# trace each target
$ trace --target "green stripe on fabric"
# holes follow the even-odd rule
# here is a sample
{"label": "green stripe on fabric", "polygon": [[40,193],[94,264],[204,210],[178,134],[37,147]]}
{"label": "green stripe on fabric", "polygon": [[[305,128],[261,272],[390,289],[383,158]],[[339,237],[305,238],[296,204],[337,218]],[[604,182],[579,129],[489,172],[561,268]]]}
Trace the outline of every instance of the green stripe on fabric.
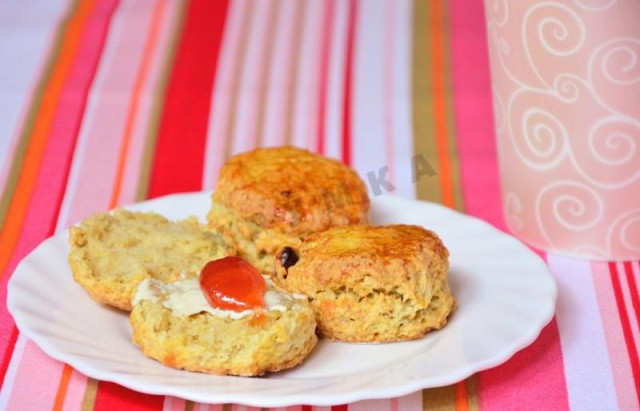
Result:
{"label": "green stripe on fabric", "polygon": [[87,383],[82,401],[81,408],[82,411],[92,411],[94,408],[99,381],[92,378],[88,378]]}
{"label": "green stripe on fabric", "polygon": [[450,36],[451,31],[449,10],[448,3],[445,2],[444,13],[444,29],[445,27],[444,38],[445,44],[444,48],[446,100],[446,109],[447,131],[449,154],[451,165],[451,173],[455,207],[458,211],[464,211],[464,204],[463,193],[460,174],[460,167],[458,149],[454,102],[455,96],[453,86],[453,77]]}
{"label": "green stripe on fabric", "polygon": [[423,411],[455,411],[456,407],[455,394],[455,390],[454,386],[447,386],[436,388],[423,390],[422,395]]}
{"label": "green stripe on fabric", "polygon": [[411,75],[412,85],[412,106],[413,140],[414,161],[412,163],[416,195],[419,199],[437,202],[442,202],[442,194],[438,179],[433,176],[429,169],[438,170],[439,164],[437,148],[433,133],[434,125],[431,73],[433,69],[429,52],[430,48],[430,36],[428,24],[430,11],[425,0],[413,0],[412,71]]}
{"label": "green stripe on fabric", "polygon": [[165,58],[162,64],[162,67],[157,86],[153,95],[153,100],[149,122],[147,129],[139,179],[136,192],[136,201],[141,201],[147,198],[153,160],[158,133],[160,120],[170,75],[176,58],[179,41],[185,24],[186,12],[188,9],[188,0],[181,0],[176,13],[174,21],[172,23],[171,35]]}

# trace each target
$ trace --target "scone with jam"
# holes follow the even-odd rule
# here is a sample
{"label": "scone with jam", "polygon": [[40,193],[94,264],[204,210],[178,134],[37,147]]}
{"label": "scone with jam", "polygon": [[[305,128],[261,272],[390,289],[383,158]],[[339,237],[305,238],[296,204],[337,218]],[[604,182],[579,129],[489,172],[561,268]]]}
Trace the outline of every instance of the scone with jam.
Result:
{"label": "scone with jam", "polygon": [[256,376],[293,367],[304,360],[317,343],[314,314],[304,296],[294,296],[276,288],[267,276],[262,277],[255,268],[239,257],[228,257],[207,263],[198,279],[186,279],[167,284],[155,279],[147,279],[141,283],[133,300],[133,309],[130,316],[134,343],[140,347],[144,354],[168,366],[176,368],[207,373],[244,376]]}

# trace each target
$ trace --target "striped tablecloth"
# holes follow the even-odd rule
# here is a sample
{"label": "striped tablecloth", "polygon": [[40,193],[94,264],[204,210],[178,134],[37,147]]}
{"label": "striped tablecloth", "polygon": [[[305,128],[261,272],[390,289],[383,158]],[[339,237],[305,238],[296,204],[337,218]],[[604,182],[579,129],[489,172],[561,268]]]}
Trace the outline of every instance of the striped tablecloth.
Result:
{"label": "striped tablecloth", "polygon": [[[182,1],[96,0],[0,0],[0,340],[0,410],[120,409],[245,409],[232,404],[204,406],[169,397],[143,395],[109,382],[96,381],[47,356],[18,332],[6,308],[7,282],[18,262],[44,239],[94,212],[170,193],[213,188],[218,169],[228,156],[255,146],[293,144],[342,159],[366,178],[384,173],[393,187],[370,186],[373,194],[390,190],[396,195],[440,202],[504,228],[501,210],[482,0],[189,0]],[[399,398],[362,402],[333,408],[398,410],[411,409],[594,409],[639,409],[640,384],[640,300],[638,295],[639,263],[599,263],[544,254],[561,287],[556,316],[536,342],[499,367],[485,371],[453,386],[421,391]],[[424,159],[435,171],[412,181],[412,166]]]}

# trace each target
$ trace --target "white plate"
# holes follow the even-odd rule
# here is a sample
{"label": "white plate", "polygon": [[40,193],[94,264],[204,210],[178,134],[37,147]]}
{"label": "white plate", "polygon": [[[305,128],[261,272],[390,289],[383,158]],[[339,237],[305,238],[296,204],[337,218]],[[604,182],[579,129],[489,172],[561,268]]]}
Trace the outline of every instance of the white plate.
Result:
{"label": "white plate", "polygon": [[[422,225],[437,232],[451,252],[450,285],[459,305],[446,328],[417,341],[383,344],[355,344],[320,342],[309,358],[300,367],[263,378],[249,378],[206,375],[172,369],[145,357],[131,342],[131,332],[126,314],[93,302],[79,285],[74,283],[67,261],[67,231],[45,241],[20,263],[9,283],[8,307],[20,331],[52,357],[69,364],[90,377],[111,381],[141,392],[171,395],[202,402],[215,403],[228,402],[268,407],[298,404],[327,405],[352,402],[358,400],[399,396],[424,388],[452,384],[482,370],[501,364],[519,350],[532,343],[553,316],[557,292],[555,281],[542,260],[516,239],[499,231],[486,223],[435,204],[390,197],[378,197],[372,201],[372,221],[377,224],[409,223]],[[130,209],[159,212],[172,219],[193,215],[204,216],[209,206],[209,193],[193,193],[170,196],[134,205]]]}

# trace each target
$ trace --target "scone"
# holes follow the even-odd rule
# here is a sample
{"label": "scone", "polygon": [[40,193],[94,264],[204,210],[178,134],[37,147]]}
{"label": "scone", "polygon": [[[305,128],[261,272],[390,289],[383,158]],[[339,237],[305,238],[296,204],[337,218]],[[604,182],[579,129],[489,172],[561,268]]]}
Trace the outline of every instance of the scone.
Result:
{"label": "scone", "polygon": [[248,309],[240,311],[216,308],[206,298],[197,279],[178,280],[171,284],[165,284],[158,280],[147,279],[141,283],[134,299],[130,320],[133,330],[133,340],[146,355],[166,365],[176,368],[207,373],[246,376],[256,376],[293,367],[304,360],[317,343],[314,314],[304,296],[294,296],[276,288],[265,275],[264,305],[260,310]]}
{"label": "scone", "polygon": [[368,222],[369,201],[365,185],[355,172],[342,163],[293,147],[258,149],[232,157],[221,169],[216,188],[212,198],[212,205],[207,217],[209,228],[223,232],[237,247],[239,255],[249,261],[264,273],[270,274],[274,272],[273,257],[277,249],[302,236],[332,227]]}
{"label": "scone", "polygon": [[225,242],[221,235],[205,231],[195,218],[179,222],[172,222],[158,214],[152,213],[132,212],[119,209],[110,214],[106,213],[95,214],[69,230],[69,241],[71,249],[68,259],[74,278],[91,296],[95,300],[127,311],[131,309],[131,300],[139,283],[149,276],[170,283],[183,275],[196,277],[203,264],[210,260],[232,254],[236,251]]}
{"label": "scone", "polygon": [[301,242],[279,250],[276,255],[276,283],[288,291],[307,295],[316,315],[320,334],[328,339],[352,342],[385,342],[420,338],[430,330],[439,329],[445,325],[448,316],[456,304],[447,282],[448,260],[448,250],[434,233],[421,227],[408,225],[372,226],[362,225],[336,228],[311,235]]}

